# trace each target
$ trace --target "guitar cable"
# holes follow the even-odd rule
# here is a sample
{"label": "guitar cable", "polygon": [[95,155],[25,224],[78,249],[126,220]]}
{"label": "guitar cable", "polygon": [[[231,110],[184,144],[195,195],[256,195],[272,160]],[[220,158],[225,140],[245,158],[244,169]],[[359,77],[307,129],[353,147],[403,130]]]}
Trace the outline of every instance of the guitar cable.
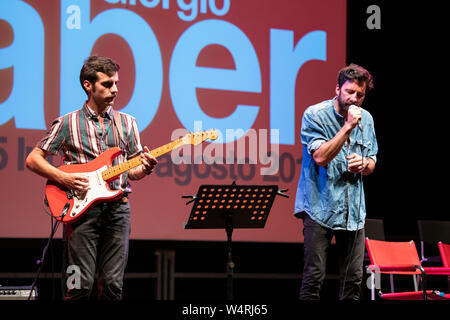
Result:
{"label": "guitar cable", "polygon": [[[51,245],[54,235],[59,227],[60,221],[59,221],[53,217],[54,216],[45,209],[44,211],[51,217],[51,232],[48,239],[47,243],[43,250],[41,259],[36,262],[39,265],[38,270],[32,284],[30,292],[27,300],[31,300],[32,295],[38,279],[39,277],[45,262],[45,258],[48,250]],[[59,217],[62,219],[67,214],[68,210],[70,207],[70,202],[67,202],[64,207]],[[48,203],[46,197],[43,202],[48,206]],[[52,266],[53,264],[53,254],[52,256]],[[55,219],[55,223],[53,223],[53,219]],[[51,250],[53,253],[52,249]]]}
{"label": "guitar cable", "polygon": [[43,268],[47,251],[50,245],[54,235],[56,232],[60,223],[57,219],[54,225],[52,220],[51,219],[52,225],[51,232],[48,240],[46,245],[43,250],[41,259],[36,262],[39,266],[36,275],[32,284],[28,300],[31,300],[32,295],[38,279]]}
{"label": "guitar cable", "polygon": [[[67,202],[63,208],[63,209],[60,215],[55,217],[51,212],[49,209],[48,201],[47,198],[44,198],[44,212],[48,215],[53,218],[59,218],[62,220],[67,213],[70,207],[70,202]],[[68,199],[71,199],[71,197],[68,197]]]}

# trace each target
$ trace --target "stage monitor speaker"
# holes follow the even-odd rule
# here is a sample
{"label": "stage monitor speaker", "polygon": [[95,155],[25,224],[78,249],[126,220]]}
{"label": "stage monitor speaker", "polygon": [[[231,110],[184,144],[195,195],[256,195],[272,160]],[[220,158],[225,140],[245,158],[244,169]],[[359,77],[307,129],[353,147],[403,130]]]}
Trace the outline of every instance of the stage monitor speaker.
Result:
{"label": "stage monitor speaker", "polygon": [[32,286],[1,286],[0,284],[0,300],[36,300],[38,296],[36,287],[34,288],[32,293],[30,297],[31,287]]}

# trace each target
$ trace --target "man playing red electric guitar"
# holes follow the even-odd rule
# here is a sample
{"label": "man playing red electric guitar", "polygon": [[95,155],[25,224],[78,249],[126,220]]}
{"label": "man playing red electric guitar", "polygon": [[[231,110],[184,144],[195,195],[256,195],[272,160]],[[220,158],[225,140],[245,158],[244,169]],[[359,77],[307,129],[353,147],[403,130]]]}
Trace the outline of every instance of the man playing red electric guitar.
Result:
{"label": "man playing red electric guitar", "polygon": [[[138,180],[152,173],[157,161],[147,147],[142,148],[136,121],[132,116],[113,110],[113,104],[118,92],[118,78],[119,65],[107,57],[92,56],[87,58],[80,72],[80,84],[89,97],[82,108],[56,119],[47,133],[27,157],[26,166],[34,172],[46,178],[66,191],[73,207],[73,197],[79,198],[92,188],[92,177],[84,173],[65,171],[51,165],[45,158],[60,151],[63,156],[64,165],[71,165],[88,164],[110,148],[120,147],[123,152],[112,160],[112,165],[119,165],[130,159],[140,155],[138,165],[121,174],[117,179],[103,181],[109,191],[117,191],[118,196],[112,200],[96,202],[78,219],[67,225],[66,232],[68,247],[68,264],[80,268],[80,285],[67,289],[66,299],[86,299],[90,296],[96,275],[99,287],[98,295],[100,299],[120,300],[122,296],[123,277],[128,255],[128,247],[130,231],[130,208],[127,196],[131,191],[129,180]],[[66,212],[68,207],[64,206]]]}

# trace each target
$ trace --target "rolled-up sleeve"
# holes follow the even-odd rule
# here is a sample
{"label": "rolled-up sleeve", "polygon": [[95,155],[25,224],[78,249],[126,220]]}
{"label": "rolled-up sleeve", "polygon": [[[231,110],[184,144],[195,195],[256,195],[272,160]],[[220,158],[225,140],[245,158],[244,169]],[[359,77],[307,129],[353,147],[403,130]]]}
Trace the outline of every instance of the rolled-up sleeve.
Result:
{"label": "rolled-up sleeve", "polygon": [[316,151],[323,143],[327,141],[327,138],[321,125],[317,118],[317,115],[307,110],[303,116],[301,132],[301,142],[306,146],[308,153],[312,155],[314,151]]}
{"label": "rolled-up sleeve", "polygon": [[365,116],[367,120],[365,124],[364,123],[366,130],[367,134],[366,138],[369,143],[367,143],[367,150],[365,150],[365,156],[371,158],[376,164],[377,160],[378,146],[375,132],[374,123],[372,116],[367,112]]}
{"label": "rolled-up sleeve", "polygon": [[36,146],[41,149],[49,152],[55,154],[60,150],[65,140],[64,120],[61,118],[59,118],[54,121],[44,137],[38,142]]}

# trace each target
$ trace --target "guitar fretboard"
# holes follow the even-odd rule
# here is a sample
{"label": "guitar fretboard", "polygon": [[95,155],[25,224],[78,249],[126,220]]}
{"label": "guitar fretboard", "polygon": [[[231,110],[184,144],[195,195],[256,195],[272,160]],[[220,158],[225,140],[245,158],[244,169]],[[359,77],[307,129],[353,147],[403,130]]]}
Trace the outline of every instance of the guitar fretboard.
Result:
{"label": "guitar fretboard", "polygon": [[[104,181],[107,181],[115,178],[121,174],[142,164],[141,158],[142,157],[138,156],[119,164],[111,167],[107,169],[102,172],[102,177]],[[164,154],[169,152],[178,147],[184,144],[182,139],[180,138],[150,151],[151,155],[156,158]]]}

